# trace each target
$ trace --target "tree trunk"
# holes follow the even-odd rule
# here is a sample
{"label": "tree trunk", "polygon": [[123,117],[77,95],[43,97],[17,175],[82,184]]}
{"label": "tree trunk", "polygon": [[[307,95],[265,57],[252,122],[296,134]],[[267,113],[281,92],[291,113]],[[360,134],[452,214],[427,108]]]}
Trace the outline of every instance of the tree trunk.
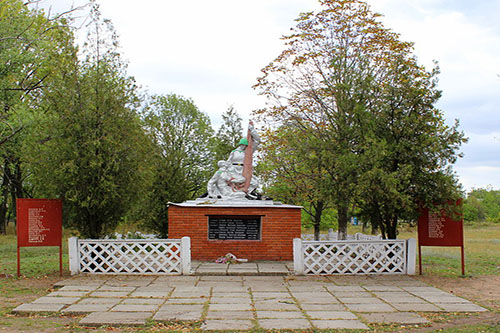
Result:
{"label": "tree trunk", "polygon": [[387,230],[387,233],[388,239],[397,239],[397,218],[398,217],[394,216],[388,221],[389,223]]}
{"label": "tree trunk", "polygon": [[314,226],[314,239],[317,241],[319,241],[320,235],[320,227],[321,223],[322,213],[324,209],[324,205],[323,201],[318,201],[316,208],[315,206]]}
{"label": "tree trunk", "polygon": [[375,207],[374,207],[372,215],[370,216],[371,224],[371,234],[374,235],[378,234],[380,224],[381,224],[380,218],[380,214],[379,207],[377,206]]}
{"label": "tree trunk", "polygon": [[338,239],[341,240],[346,240],[347,238],[348,215],[348,206],[346,205],[339,205],[338,208]]}
{"label": "tree trunk", "polygon": [[9,189],[8,182],[9,184],[8,176],[6,170],[7,170],[9,166],[7,161],[5,161],[3,178],[1,186],[2,191],[0,200],[2,200],[1,204],[0,205],[0,233],[5,235],[8,221],[7,217],[6,219],[8,209],[7,204],[9,193]]}

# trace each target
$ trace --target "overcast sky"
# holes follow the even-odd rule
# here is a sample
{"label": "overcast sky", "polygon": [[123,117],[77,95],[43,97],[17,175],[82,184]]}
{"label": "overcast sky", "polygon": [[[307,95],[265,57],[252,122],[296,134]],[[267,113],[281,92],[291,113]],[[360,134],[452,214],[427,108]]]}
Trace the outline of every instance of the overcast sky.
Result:
{"label": "overcast sky", "polygon": [[[280,37],[288,33],[299,13],[319,9],[316,0],[128,0],[98,0],[104,17],[111,19],[120,37],[123,57],[129,62],[129,72],[143,88],[158,94],[174,93],[191,98],[200,109],[209,115],[215,127],[219,126],[222,113],[232,104],[246,122],[253,110],[263,106],[264,100],[251,88],[260,74],[260,70],[277,56],[283,47]],[[461,128],[471,140],[462,149],[465,155],[454,167],[465,189],[491,186],[500,189],[500,47],[500,1],[492,0],[367,0],[373,10],[384,15],[382,19],[385,26],[401,34],[401,39],[415,43],[415,52],[420,62],[431,69],[433,60],[438,61],[441,70],[439,87],[444,95],[437,106],[444,111],[447,120],[451,125],[456,118],[460,120]],[[44,6],[51,6],[55,12],[85,2],[81,0],[44,0]]]}

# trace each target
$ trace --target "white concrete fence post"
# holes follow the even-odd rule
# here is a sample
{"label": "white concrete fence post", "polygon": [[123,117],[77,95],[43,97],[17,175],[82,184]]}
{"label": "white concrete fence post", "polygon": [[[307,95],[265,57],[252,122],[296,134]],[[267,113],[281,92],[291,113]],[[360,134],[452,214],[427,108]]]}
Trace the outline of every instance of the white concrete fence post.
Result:
{"label": "white concrete fence post", "polygon": [[293,251],[294,267],[294,271],[296,275],[304,275],[304,256],[302,243],[302,239],[298,238],[294,238],[296,239],[293,239]]}
{"label": "white concrete fence post", "polygon": [[190,237],[182,237],[181,240],[181,259],[182,271],[182,275],[190,275],[191,273],[191,246]]}
{"label": "white concrete fence post", "polygon": [[79,261],[78,238],[76,237],[70,237],[68,240],[69,263],[69,267],[71,275],[75,275],[79,273]]}
{"label": "white concrete fence post", "polygon": [[416,252],[417,244],[416,239],[412,238],[411,238],[407,240],[407,274],[410,275],[415,275],[416,271]]}

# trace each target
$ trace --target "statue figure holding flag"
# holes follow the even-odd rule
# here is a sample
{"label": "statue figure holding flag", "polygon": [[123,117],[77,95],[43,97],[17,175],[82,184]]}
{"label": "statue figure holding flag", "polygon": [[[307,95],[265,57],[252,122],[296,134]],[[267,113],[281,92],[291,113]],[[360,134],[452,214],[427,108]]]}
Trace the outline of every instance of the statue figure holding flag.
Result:
{"label": "statue figure holding flag", "polygon": [[249,122],[247,138],[240,139],[238,147],[231,152],[227,161],[219,161],[218,165],[219,169],[210,180],[207,186],[208,196],[211,198],[217,198],[230,200],[247,199],[258,199],[259,197],[255,191],[259,185],[259,181],[253,174],[253,155],[260,143],[260,139],[253,125],[253,122]]}

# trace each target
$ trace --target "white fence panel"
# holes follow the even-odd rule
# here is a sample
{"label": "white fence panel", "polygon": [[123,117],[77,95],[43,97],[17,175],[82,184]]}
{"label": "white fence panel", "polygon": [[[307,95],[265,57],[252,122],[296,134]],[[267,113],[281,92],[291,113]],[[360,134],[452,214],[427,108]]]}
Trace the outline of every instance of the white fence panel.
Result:
{"label": "white fence panel", "polygon": [[[358,240],[354,241],[301,241],[301,257],[296,259],[303,262],[303,274],[327,275],[336,274],[407,274],[407,251],[406,240]],[[294,246],[299,246],[298,243]]]}
{"label": "white fence panel", "polygon": [[[357,234],[348,234],[346,240],[381,240],[383,236],[379,235],[368,235],[360,233],[355,233]],[[326,234],[320,234],[319,241],[329,241],[338,240],[338,235],[337,231],[332,233]],[[314,234],[302,234],[300,238],[304,241],[314,241]]]}
{"label": "white fence panel", "polygon": [[79,273],[110,274],[189,274],[191,269],[190,248],[190,241],[188,236],[181,239],[153,239],[103,240],[97,240],[85,239],[87,240],[70,239],[70,267],[73,267],[72,274]]}

